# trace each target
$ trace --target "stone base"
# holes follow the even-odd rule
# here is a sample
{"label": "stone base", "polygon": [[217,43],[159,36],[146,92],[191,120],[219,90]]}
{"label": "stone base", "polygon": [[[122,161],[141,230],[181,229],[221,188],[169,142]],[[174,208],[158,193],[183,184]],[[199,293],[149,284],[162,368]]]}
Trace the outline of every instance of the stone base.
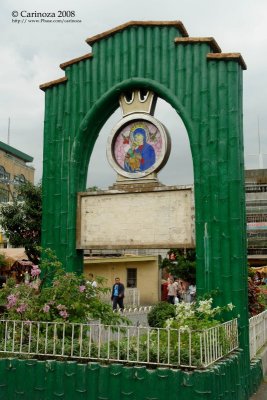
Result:
{"label": "stone base", "polygon": [[126,178],[119,174],[117,175],[117,179],[115,183],[111,186],[110,185],[109,190],[130,191],[128,192],[135,191],[140,191],[148,189],[152,189],[158,187],[165,187],[165,185],[161,184],[158,180],[157,174],[153,172],[145,177],[145,178],[136,179]]}

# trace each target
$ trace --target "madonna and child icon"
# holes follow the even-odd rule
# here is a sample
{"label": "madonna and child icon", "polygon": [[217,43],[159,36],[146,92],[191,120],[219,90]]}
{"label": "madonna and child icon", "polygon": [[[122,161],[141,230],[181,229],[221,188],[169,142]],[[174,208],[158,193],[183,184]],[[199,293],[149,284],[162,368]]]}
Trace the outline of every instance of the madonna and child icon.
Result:
{"label": "madonna and child icon", "polygon": [[[145,177],[153,172],[157,172],[166,164],[170,151],[170,140],[169,135],[165,127],[155,118],[149,114],[150,107],[137,101],[133,101],[131,105],[127,104],[128,108],[128,113],[122,119],[113,129],[109,138],[107,146],[107,157],[110,164],[120,175],[132,179]],[[123,99],[119,100],[123,109]]]}
{"label": "madonna and child icon", "polygon": [[130,135],[130,139],[131,143],[130,147],[125,156],[124,167],[125,171],[132,172],[136,172],[145,171],[149,168],[153,166],[156,160],[156,156],[155,151],[152,145],[147,142],[148,133],[144,123],[137,126],[136,128],[134,124],[133,130]]}

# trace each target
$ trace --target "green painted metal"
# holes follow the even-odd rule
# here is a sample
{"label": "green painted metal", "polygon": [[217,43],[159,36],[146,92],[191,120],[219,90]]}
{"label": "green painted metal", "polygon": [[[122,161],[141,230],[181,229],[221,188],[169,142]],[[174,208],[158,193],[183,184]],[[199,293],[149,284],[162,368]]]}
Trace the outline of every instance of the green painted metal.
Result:
{"label": "green painted metal", "polygon": [[110,375],[109,387],[109,391],[114,397],[115,398],[120,398],[120,392],[121,382],[123,374],[123,366],[120,364],[112,364],[110,367],[109,375]]}
{"label": "green painted metal", "polygon": [[[51,398],[53,399],[55,394],[54,390],[56,386],[57,379],[56,370],[56,361],[54,360],[48,360],[46,364],[46,389],[48,393],[50,393]],[[60,397],[60,392],[59,395]]]}
{"label": "green painted metal", "polygon": [[7,397],[7,390],[8,384],[7,386],[6,368],[6,360],[2,360],[4,361],[0,363],[0,400],[5,400]]}
{"label": "green painted metal", "polygon": [[136,398],[141,398],[141,397],[144,393],[146,385],[146,367],[142,366],[138,367],[135,367],[135,376],[136,378],[134,384],[134,391],[136,395]]}
{"label": "green painted metal", "polygon": [[[77,367],[77,376],[81,377],[80,378],[76,383],[76,391],[79,397],[78,398],[82,400],[87,398],[87,388],[88,390],[87,383],[87,376],[86,372],[87,368],[86,364],[78,364]],[[74,397],[69,395],[69,399],[73,398]]]}
{"label": "green painted metal", "polygon": [[[83,252],[76,250],[76,224],[77,192],[85,190],[88,166],[94,146],[102,126],[118,106],[118,99],[121,92],[138,87],[149,88],[171,105],[181,117],[187,130],[191,148],[194,169],[197,263],[197,287],[200,295],[217,288],[220,293],[216,300],[218,306],[231,302],[236,306],[232,316],[240,315],[240,344],[245,353],[246,367],[249,372],[246,244],[245,239],[244,169],[242,125],[242,67],[237,61],[230,59],[207,59],[207,54],[214,51],[206,42],[175,43],[174,39],[183,35],[175,26],[131,26],[93,43],[93,56],[67,66],[65,70],[67,81],[46,88],[44,134],[42,246],[54,249],[67,270],[81,272],[83,268]],[[208,247],[208,261],[205,251],[205,242]],[[204,241],[205,226],[208,231]],[[205,264],[208,268],[205,274]]]}
{"label": "green painted metal", "polygon": [[7,393],[6,393],[8,398],[12,398],[12,396],[14,392],[14,388],[17,388],[16,382],[16,375],[18,360],[16,359],[9,359],[7,364],[6,366],[7,372],[6,376],[7,384]]}
{"label": "green painted metal", "polygon": [[33,389],[32,399],[35,400],[44,400],[45,398],[46,386],[46,362],[44,361],[40,361],[36,362],[36,360],[30,360],[27,362],[32,362],[33,367],[31,373],[30,379],[27,379],[28,383],[29,381],[32,388],[34,384],[34,391]]}
{"label": "green painted metal", "polygon": [[256,360],[251,364],[248,385],[244,385],[245,369],[242,365],[244,356],[243,352],[238,352],[207,370],[199,370],[192,372],[164,368],[150,369],[143,367],[128,367],[116,364],[102,365],[94,363],[82,364],[72,361],[58,361],[52,360],[48,361],[9,359],[0,359],[0,398],[7,400],[20,399],[26,400],[43,399],[48,400],[52,399],[93,400],[146,400],[150,399],[157,400],[237,400],[247,400],[258,388],[262,380],[262,372],[260,360]]}
{"label": "green painted metal", "polygon": [[16,398],[20,398],[23,399],[25,395],[25,393],[27,389],[27,375],[25,369],[26,371],[26,363],[22,360],[17,360],[16,359],[17,363],[16,369],[17,375],[15,378],[17,382],[16,383],[16,388],[15,390]]}
{"label": "green painted metal", "polygon": [[[77,366],[76,362],[72,361],[67,361],[65,364],[64,382],[65,394],[65,399],[68,400],[72,400],[74,397],[75,388],[75,384],[79,385],[78,386],[78,392],[81,384],[77,382]],[[86,371],[83,371],[84,375],[82,375],[81,373],[79,382],[82,381],[82,382],[87,380],[87,378]]]}

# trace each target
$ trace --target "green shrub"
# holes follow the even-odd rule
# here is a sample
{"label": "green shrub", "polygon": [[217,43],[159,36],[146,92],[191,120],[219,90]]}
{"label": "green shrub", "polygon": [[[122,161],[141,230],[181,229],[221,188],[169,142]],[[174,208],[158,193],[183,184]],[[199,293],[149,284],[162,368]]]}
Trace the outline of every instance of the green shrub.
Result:
{"label": "green shrub", "polygon": [[265,307],[265,300],[261,292],[260,287],[256,285],[254,281],[250,278],[248,280],[248,305],[250,317],[254,316],[264,311]]}
{"label": "green shrub", "polygon": [[[66,322],[81,323],[85,323],[89,320],[100,320],[104,324],[115,325],[123,323],[129,324],[129,320],[119,313],[114,313],[110,304],[104,303],[101,299],[101,295],[107,292],[108,288],[103,287],[103,278],[98,278],[98,286],[94,287],[86,281],[86,277],[75,273],[65,271],[60,263],[52,252],[48,249],[43,252],[46,256],[39,266],[33,265],[28,281],[17,284],[13,278],[9,278],[4,286],[0,291],[0,311],[2,309],[1,319],[31,321]],[[50,285],[44,284],[49,281]]]}
{"label": "green shrub", "polygon": [[148,314],[148,322],[149,326],[154,327],[160,328],[164,327],[166,320],[175,316],[175,306],[166,302],[161,302],[153,306],[151,310]]}
{"label": "green shrub", "polygon": [[5,255],[5,254],[0,253],[0,267],[6,267],[8,265],[8,261]]}
{"label": "green shrub", "polygon": [[168,257],[163,259],[160,268],[166,268],[167,270],[172,276],[180,278],[185,281],[187,281],[194,285],[196,284],[196,254],[195,249],[187,249],[186,251],[183,249],[170,249],[168,252]]}

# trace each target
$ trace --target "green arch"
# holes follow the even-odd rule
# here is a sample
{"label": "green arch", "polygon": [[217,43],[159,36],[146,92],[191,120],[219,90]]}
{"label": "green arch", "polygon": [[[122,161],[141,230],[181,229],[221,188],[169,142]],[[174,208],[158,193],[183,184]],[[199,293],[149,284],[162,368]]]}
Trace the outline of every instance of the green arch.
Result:
{"label": "green arch", "polygon": [[119,95],[123,90],[138,86],[150,88],[174,107],[182,119],[188,132],[194,168],[196,245],[197,249],[197,278],[198,294],[218,289],[217,304],[221,305],[233,302],[236,307],[233,316],[240,315],[241,346],[248,352],[248,318],[244,178],[242,110],[242,63],[239,57],[223,55],[213,41],[207,38],[180,38],[186,33],[174,24],[162,23],[135,23],[92,39],[92,54],[63,64],[66,76],[61,80],[50,83],[42,87],[46,92],[44,135],[42,246],[54,249],[67,271],[82,271],[82,252],[76,250],[76,224],[77,192],[84,190],[88,164],[100,128],[117,107]]}

